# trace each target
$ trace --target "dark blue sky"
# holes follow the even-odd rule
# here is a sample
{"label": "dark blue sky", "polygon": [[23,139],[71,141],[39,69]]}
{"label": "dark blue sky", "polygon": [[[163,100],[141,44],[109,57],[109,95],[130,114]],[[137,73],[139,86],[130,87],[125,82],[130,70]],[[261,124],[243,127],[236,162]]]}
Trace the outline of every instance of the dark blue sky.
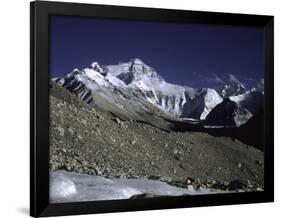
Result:
{"label": "dark blue sky", "polygon": [[209,78],[215,75],[224,76],[227,74],[232,74],[239,78],[258,79],[263,78],[264,68],[263,57],[264,53],[263,48],[263,29],[254,27],[246,27],[215,25],[189,24],[170,23],[104,19],[81,17],[53,16],[50,19],[50,71],[51,77],[60,76],[69,72],[74,68],[84,68],[90,65],[92,62],[97,61],[102,65],[115,64],[128,61],[132,58],[138,57],[151,67],[155,68],[157,72],[169,82],[185,85],[193,85],[197,82],[202,83],[207,83]]}

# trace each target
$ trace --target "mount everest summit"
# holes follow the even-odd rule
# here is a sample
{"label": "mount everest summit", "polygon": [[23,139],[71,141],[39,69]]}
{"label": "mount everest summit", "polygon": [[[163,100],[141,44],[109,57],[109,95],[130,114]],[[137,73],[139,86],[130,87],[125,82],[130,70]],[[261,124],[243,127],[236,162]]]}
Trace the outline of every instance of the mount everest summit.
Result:
{"label": "mount everest summit", "polygon": [[168,121],[186,121],[190,120],[198,122],[202,122],[212,126],[239,126],[247,121],[262,108],[263,100],[263,93],[260,86],[249,90],[244,85],[238,81],[233,80],[228,83],[222,84],[216,88],[195,88],[169,83],[158,73],[151,67],[145,64],[142,60],[136,58],[127,62],[111,65],[100,66],[97,62],[92,63],[90,66],[81,70],[76,69],[62,77],[53,78],[53,81],[73,93],[79,98],[88,104],[97,108],[111,112],[123,119],[132,119],[150,123],[154,125],[162,127],[170,123],[163,124],[163,120]]}

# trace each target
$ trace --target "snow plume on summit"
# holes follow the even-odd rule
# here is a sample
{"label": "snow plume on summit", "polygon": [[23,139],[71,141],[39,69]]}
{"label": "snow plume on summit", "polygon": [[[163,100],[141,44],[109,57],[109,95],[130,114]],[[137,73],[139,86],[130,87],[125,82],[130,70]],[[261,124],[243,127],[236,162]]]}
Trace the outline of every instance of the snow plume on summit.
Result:
{"label": "snow plume on summit", "polygon": [[228,74],[228,78],[229,76],[228,80],[230,83],[243,84],[232,74]]}

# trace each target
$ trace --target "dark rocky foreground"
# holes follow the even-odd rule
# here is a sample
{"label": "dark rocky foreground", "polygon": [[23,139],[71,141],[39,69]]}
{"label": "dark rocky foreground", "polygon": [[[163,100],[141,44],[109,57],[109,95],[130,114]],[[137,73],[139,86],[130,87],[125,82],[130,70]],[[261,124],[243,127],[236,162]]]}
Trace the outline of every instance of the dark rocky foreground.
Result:
{"label": "dark rocky foreground", "polygon": [[171,132],[162,130],[151,125],[130,120],[123,121],[111,113],[103,112],[90,107],[62,88],[52,84],[50,91],[50,168],[54,170],[61,169],[94,175],[99,175],[107,177],[136,178],[146,178],[164,181],[177,186],[190,189],[213,188],[228,190],[242,189],[248,191],[263,190],[264,172],[263,152],[234,139],[227,137],[215,137],[205,132]]}

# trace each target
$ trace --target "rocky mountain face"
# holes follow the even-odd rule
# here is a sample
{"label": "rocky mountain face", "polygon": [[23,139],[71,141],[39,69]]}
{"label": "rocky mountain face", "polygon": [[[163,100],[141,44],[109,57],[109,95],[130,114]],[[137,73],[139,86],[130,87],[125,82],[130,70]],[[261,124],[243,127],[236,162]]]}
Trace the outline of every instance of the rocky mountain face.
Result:
{"label": "rocky mountain face", "polygon": [[197,93],[196,97],[186,103],[183,108],[182,112],[181,117],[185,118],[192,118],[197,119],[204,120],[206,117],[216,106],[217,105],[222,102],[222,98],[219,95],[214,89],[206,88],[207,89],[203,89],[198,93]]}
{"label": "rocky mountain face", "polygon": [[241,106],[237,103],[233,101],[228,98],[226,98],[211,111],[207,116],[204,122],[205,125],[217,127],[226,126],[230,127],[233,126],[239,126],[245,123],[250,119],[252,115],[248,110]]}
{"label": "rocky mountain face", "polygon": [[229,97],[230,99],[231,100],[235,102],[242,107],[248,110],[253,115],[257,113],[259,111],[263,109],[264,99],[264,95],[262,92],[255,90],[257,89],[252,89],[250,90],[245,92],[245,93],[238,95]]}

